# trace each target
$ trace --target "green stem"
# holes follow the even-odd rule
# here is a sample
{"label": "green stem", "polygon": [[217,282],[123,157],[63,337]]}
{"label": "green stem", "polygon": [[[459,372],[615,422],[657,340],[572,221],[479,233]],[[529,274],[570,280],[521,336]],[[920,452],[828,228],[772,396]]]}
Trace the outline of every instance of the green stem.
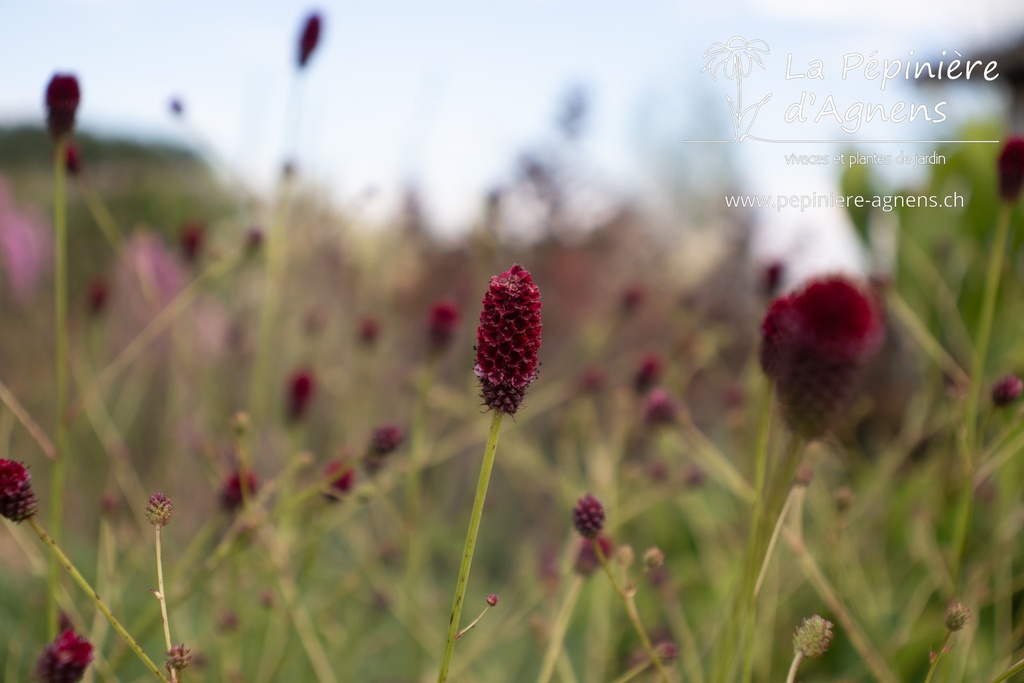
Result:
{"label": "green stem", "polygon": [[797,671],[804,657],[802,653],[797,652],[795,655],[790,668],[787,674],[786,683],[795,683]]}
{"label": "green stem", "polygon": [[448,680],[448,674],[453,654],[467,585],[489,481],[495,458],[503,413],[494,412],[485,451],[471,516],[451,612],[445,649],[438,677],[438,683],[443,683]]}
{"label": "green stem", "polygon": [[977,446],[977,430],[976,421],[981,388],[984,378],[984,368],[990,339],[999,284],[1012,209],[1012,204],[1004,203],[998,218],[996,233],[990,255],[986,277],[982,311],[975,343],[971,371],[971,384],[965,411],[965,421],[968,432],[968,445],[973,451]]}
{"label": "green stem", "polygon": [[1024,659],[1022,659],[991,681],[991,683],[1002,683],[1018,673],[1024,671]]}
{"label": "green stem", "polygon": [[[166,648],[168,653],[173,646],[170,634],[169,621],[166,602],[166,595],[164,587],[164,581],[162,563],[162,525],[157,524],[155,528],[156,564],[157,568],[158,588],[157,596],[160,604]],[[171,670],[170,675],[172,683],[177,680],[176,670]]]}
{"label": "green stem", "polygon": [[976,423],[981,387],[984,381],[986,360],[991,333],[1002,265],[1012,209],[1012,204],[1004,202],[1000,213],[987,271],[981,317],[979,323],[971,369],[971,381],[964,416],[964,425],[959,438],[964,480],[965,484],[957,509],[954,530],[952,573],[955,582],[959,581],[962,562],[973,508],[974,490],[975,451],[979,449],[979,437]]}
{"label": "green stem", "polygon": [[626,590],[622,587],[616,578],[599,542],[596,538],[591,541],[596,554],[606,574],[609,578],[616,592],[625,606],[631,623],[651,661],[658,671],[660,677],[666,683],[671,683],[671,679],[660,658],[654,648],[640,620],[635,603],[633,589]]}
{"label": "green stem", "polygon": [[577,574],[574,579],[564,599],[551,631],[549,642],[536,683],[548,683],[554,671],[558,656],[562,649],[565,634],[580,593],[583,582],[583,577]]}
{"label": "green stem", "polygon": [[947,631],[945,636],[937,652],[935,652],[925,679],[924,683],[930,683],[937,668],[939,660],[940,660],[945,652],[946,646],[951,636],[951,632]]}
{"label": "green stem", "polygon": [[64,567],[79,586],[90,598],[107,619],[111,625],[144,664],[164,683],[169,683],[169,681],[135,641],[125,628],[113,615],[98,594],[81,574],[66,555],[34,517],[29,517],[28,523],[44,543],[49,547],[60,566]]}
{"label": "green stem", "polygon": [[[66,189],[66,140],[62,137],[56,141],[54,174],[55,286],[56,382],[56,399],[55,456],[51,482],[50,521],[54,539],[59,543],[63,535],[63,510],[66,469],[66,460],[68,452],[67,414],[69,386],[68,377],[68,335],[67,320],[68,298]],[[60,568],[55,558],[50,558],[48,580],[47,625],[51,639],[57,636],[58,622],[57,591],[60,578]]]}

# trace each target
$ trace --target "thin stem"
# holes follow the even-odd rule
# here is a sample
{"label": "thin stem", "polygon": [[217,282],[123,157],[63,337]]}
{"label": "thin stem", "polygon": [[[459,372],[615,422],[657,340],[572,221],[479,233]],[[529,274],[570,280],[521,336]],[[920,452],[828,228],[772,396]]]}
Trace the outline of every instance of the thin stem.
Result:
{"label": "thin stem", "polygon": [[786,683],[795,683],[797,671],[804,657],[803,653],[796,652],[786,678]]}
{"label": "thin stem", "polygon": [[60,566],[64,567],[79,586],[90,598],[107,619],[115,630],[138,657],[160,680],[169,683],[169,681],[135,641],[125,628],[113,615],[97,593],[60,548],[34,517],[29,517],[28,523],[41,539],[50,549],[58,561]]}
{"label": "thin stem", "polygon": [[1022,659],[991,681],[991,683],[1002,683],[1018,673],[1024,671],[1024,659]]}
{"label": "thin stem", "polygon": [[438,683],[443,683],[447,680],[457,636],[459,619],[461,615],[467,585],[489,481],[495,458],[502,418],[502,413],[495,411],[493,416],[474,501],[451,613],[445,649],[438,677]]}
{"label": "thin stem", "polygon": [[628,616],[636,632],[640,638],[641,642],[651,661],[657,669],[662,680],[666,683],[671,683],[671,679],[660,658],[654,648],[647,633],[643,626],[636,608],[633,589],[626,590],[619,583],[599,543],[595,537],[591,542],[600,562],[614,589],[626,608]]}
{"label": "thin stem", "polygon": [[951,632],[947,630],[946,634],[938,650],[934,654],[931,660],[930,666],[925,679],[924,683],[930,683],[937,668],[939,661],[945,653],[946,647],[949,641],[951,634]]}
{"label": "thin stem", "polygon": [[540,672],[537,679],[537,683],[548,683],[554,671],[558,656],[562,649],[565,634],[572,614],[579,597],[584,577],[577,574],[574,579],[562,603],[552,629],[547,649],[545,653]]}
{"label": "thin stem", "polygon": [[54,445],[45,433],[6,385],[0,380],[0,400],[23,426],[37,443],[43,453],[48,459],[53,460],[57,459],[57,453]]}
{"label": "thin stem", "polygon": [[151,321],[94,379],[91,388],[79,395],[69,412],[76,413],[85,402],[96,400],[100,391],[131,363],[192,304],[205,287],[230,271],[245,256],[244,251],[237,255],[212,264],[186,287],[164,308]]}
{"label": "thin stem", "polygon": [[487,605],[479,615],[471,622],[464,628],[458,631],[456,635],[456,639],[461,639],[465,634],[476,626],[483,618],[490,608],[490,605]]}
{"label": "thin stem", "polygon": [[974,482],[975,452],[979,447],[977,420],[978,406],[994,315],[995,306],[1012,208],[1012,204],[1004,201],[997,223],[997,227],[986,276],[984,296],[972,362],[970,386],[959,440],[965,485],[957,508],[952,561],[951,565],[954,582],[959,580],[974,501]]}
{"label": "thin stem", "polygon": [[976,421],[981,388],[984,378],[984,367],[990,339],[999,284],[1012,209],[1012,204],[1004,201],[998,218],[996,233],[992,247],[986,277],[982,311],[977,333],[971,370],[971,384],[965,411],[965,421],[968,431],[968,445],[972,450],[976,448],[977,430]]}
{"label": "thin stem", "polygon": [[[156,564],[157,568],[158,586],[157,598],[160,604],[166,648],[168,652],[173,647],[170,632],[164,585],[162,562],[162,525],[158,523],[155,528]],[[177,671],[172,669],[170,673],[170,678],[173,683],[177,680]]]}
{"label": "thin stem", "polygon": [[[51,480],[50,523],[54,539],[60,543],[63,533],[63,510],[66,469],[66,460],[68,452],[67,413],[69,386],[68,363],[69,359],[67,318],[68,302],[66,188],[66,140],[62,137],[56,141],[54,176],[55,284],[56,384],[56,398],[55,457]],[[60,569],[55,557],[49,561],[47,616],[48,631],[51,639],[57,636],[58,623],[57,590],[60,578]]]}

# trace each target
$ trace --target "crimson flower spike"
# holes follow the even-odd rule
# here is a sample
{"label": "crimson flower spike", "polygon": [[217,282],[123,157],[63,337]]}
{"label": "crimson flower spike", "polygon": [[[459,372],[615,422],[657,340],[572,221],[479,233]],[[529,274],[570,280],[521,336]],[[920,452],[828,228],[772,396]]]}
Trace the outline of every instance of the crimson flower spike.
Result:
{"label": "crimson flower spike", "polygon": [[300,69],[305,67],[312,54],[315,50],[319,42],[321,31],[322,20],[319,13],[314,12],[307,17],[304,24],[299,43],[298,64]]}
{"label": "crimson flower spike", "polygon": [[514,415],[521,404],[528,386],[538,375],[538,353],[541,343],[541,306],[540,293],[529,272],[516,263],[506,272],[491,278],[488,290],[484,296],[477,335],[475,372],[481,383],[481,397],[488,408],[503,414]]}

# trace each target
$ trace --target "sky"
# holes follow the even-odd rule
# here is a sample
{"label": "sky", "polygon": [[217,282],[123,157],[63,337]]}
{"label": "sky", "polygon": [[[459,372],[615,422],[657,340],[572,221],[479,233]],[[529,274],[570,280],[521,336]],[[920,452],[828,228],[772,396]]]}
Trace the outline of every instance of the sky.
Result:
{"label": "sky", "polygon": [[[0,6],[0,124],[43,120],[42,93],[53,72],[73,72],[82,84],[79,126],[94,132],[189,142],[184,129],[167,113],[170,97],[182,98],[188,122],[230,167],[256,189],[266,189],[285,158],[295,158],[304,177],[322,186],[341,203],[372,188],[384,202],[411,181],[423,189],[427,207],[438,222],[454,230],[471,222],[483,193],[509,177],[522,150],[551,140],[559,103],[567,89],[582,84],[590,95],[593,114],[580,145],[580,155],[602,180],[626,193],[640,192],[654,181],[652,156],[662,145],[683,155],[692,174],[726,154],[737,167],[737,185],[760,193],[830,188],[836,169],[787,169],[780,159],[792,151],[834,152],[834,146],[786,145],[749,140],[730,144],[676,144],[711,132],[731,136],[728,99],[736,95],[736,81],[703,73],[705,49],[734,37],[763,41],[771,48],[745,81],[745,106],[770,93],[749,132],[770,139],[925,139],[955,136],[958,124],[999,107],[991,88],[969,88],[935,94],[896,79],[886,89],[853,70],[842,79],[843,55],[857,53],[882,59],[933,58],[941,52],[991,46],[1024,35],[1024,4],[1016,0],[934,0],[831,2],[824,0],[733,0],[699,3],[670,0],[385,0],[374,2],[255,0],[246,2],[207,0],[5,0]],[[803,89],[834,98],[841,112],[854,103],[947,102],[947,124],[870,125],[851,135],[827,120],[818,126],[784,122],[786,106],[798,100]],[[302,74],[295,73],[296,42],[303,20],[314,9],[323,15],[322,42]],[[825,78],[814,83],[786,77],[787,55],[796,69],[820,59]],[[286,133],[288,117],[298,117],[297,134]]]}

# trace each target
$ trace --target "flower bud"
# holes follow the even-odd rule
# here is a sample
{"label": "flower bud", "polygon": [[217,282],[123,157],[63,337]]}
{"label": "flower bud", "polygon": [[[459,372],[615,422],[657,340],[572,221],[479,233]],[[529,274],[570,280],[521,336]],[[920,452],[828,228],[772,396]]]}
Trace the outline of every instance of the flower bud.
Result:
{"label": "flower bud", "polygon": [[51,135],[55,140],[63,137],[70,133],[74,128],[76,112],[80,102],[80,91],[77,79],[73,74],[54,74],[46,89],[45,100],[47,111],[47,123]]}
{"label": "flower bud", "polygon": [[157,492],[150,497],[146,506],[146,510],[147,518],[152,525],[160,527],[165,526],[169,523],[173,513],[174,507],[170,500],[164,494]]}
{"label": "flower bud", "polygon": [[795,651],[807,658],[815,658],[825,653],[828,649],[834,636],[832,630],[833,624],[817,614],[804,620],[795,633],[793,640]]}
{"label": "flower bud", "polygon": [[447,346],[454,334],[459,322],[459,308],[454,302],[447,300],[440,300],[433,305],[428,316],[428,330],[431,347],[435,350],[441,350]]}
{"label": "flower bud", "polygon": [[310,404],[316,392],[316,381],[312,370],[308,368],[302,368],[293,372],[288,382],[287,405],[287,416],[290,421],[295,422],[299,421],[306,416]]}
{"label": "flower bud", "polygon": [[968,621],[970,616],[970,610],[961,603],[956,600],[949,604],[945,613],[944,620],[945,626],[950,632],[954,632],[962,630]]}
{"label": "flower bud", "polygon": [[1016,376],[1011,374],[999,380],[992,388],[991,394],[994,405],[998,407],[1002,407],[1011,404],[1019,398],[1024,388],[1024,382]]}

